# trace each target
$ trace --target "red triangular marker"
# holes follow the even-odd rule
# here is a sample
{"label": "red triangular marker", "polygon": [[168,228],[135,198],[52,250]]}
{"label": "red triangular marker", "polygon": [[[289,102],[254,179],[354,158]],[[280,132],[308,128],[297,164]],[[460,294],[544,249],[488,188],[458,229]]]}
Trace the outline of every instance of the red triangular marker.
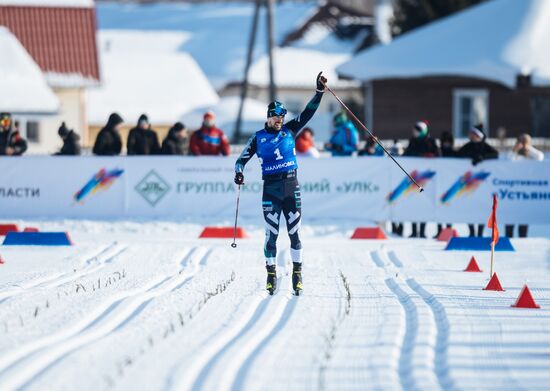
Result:
{"label": "red triangular marker", "polygon": [[501,291],[505,291],[504,290],[500,282],[496,273],[494,273],[486,287],[485,286],[484,290]]}
{"label": "red triangular marker", "polygon": [[527,285],[525,284],[518,297],[515,304],[511,306],[513,307],[520,308],[540,308],[540,306],[536,304],[535,300],[534,300],[530,291]]}
{"label": "red triangular marker", "polygon": [[463,270],[466,272],[482,272],[482,271],[479,267],[473,255],[466,269]]}

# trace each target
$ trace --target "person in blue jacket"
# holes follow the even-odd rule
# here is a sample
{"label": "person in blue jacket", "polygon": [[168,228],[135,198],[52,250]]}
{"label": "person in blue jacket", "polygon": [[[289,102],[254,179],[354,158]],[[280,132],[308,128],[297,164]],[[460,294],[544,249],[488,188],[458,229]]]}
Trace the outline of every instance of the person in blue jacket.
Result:
{"label": "person in blue jacket", "polygon": [[358,131],[352,121],[348,119],[347,115],[343,111],[334,115],[333,122],[335,129],[330,140],[325,146],[325,149],[332,152],[332,156],[350,156],[358,149],[359,135]]}
{"label": "person in blue jacket", "polygon": [[302,268],[302,245],[299,232],[301,221],[301,192],[297,177],[297,164],[295,144],[295,139],[302,129],[313,116],[320,104],[325,88],[326,79],[320,72],[316,81],[317,86],[316,93],[299,116],[285,123],[286,108],[282,103],[275,101],[269,104],[267,114],[267,121],[263,129],[256,132],[248,141],[243,151],[237,160],[235,166],[235,183],[239,185],[244,184],[244,168],[248,161],[256,154],[260,161],[264,183],[262,201],[263,213],[266,226],[266,236],[264,251],[267,273],[267,279],[266,288],[271,295],[275,292],[277,283],[276,267],[277,241],[281,215],[284,215],[291,244],[291,256],[293,263],[292,283],[295,294],[299,295],[303,288],[301,272]]}

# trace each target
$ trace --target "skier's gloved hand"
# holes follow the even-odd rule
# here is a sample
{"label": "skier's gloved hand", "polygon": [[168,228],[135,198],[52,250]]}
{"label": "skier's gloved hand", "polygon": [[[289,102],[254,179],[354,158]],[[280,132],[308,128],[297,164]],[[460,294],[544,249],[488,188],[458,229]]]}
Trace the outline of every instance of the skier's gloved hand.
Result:
{"label": "skier's gloved hand", "polygon": [[235,175],[234,181],[237,185],[241,185],[244,184],[244,177],[243,173],[239,172],[238,171]]}
{"label": "skier's gloved hand", "polygon": [[317,77],[316,81],[317,87],[317,92],[324,92],[325,88],[325,83],[327,83],[327,79],[323,76],[322,77],[322,72],[320,72]]}

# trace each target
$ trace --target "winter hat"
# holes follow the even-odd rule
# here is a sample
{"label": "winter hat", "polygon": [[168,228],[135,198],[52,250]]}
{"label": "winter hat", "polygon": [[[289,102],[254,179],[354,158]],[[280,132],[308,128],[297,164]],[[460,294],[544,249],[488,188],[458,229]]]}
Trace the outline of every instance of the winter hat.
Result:
{"label": "winter hat", "polygon": [[418,133],[418,137],[426,137],[428,133],[428,122],[426,121],[419,121],[415,124],[414,128]]}
{"label": "winter hat", "polygon": [[272,101],[268,106],[267,116],[268,118],[276,116],[284,116],[287,114],[287,110],[285,106],[280,102],[276,101]]}
{"label": "winter hat", "polygon": [[182,123],[181,122],[177,122],[176,124],[175,122],[173,129],[177,132],[185,129],[185,125]]}
{"label": "winter hat", "polygon": [[215,115],[213,111],[209,110],[204,114],[203,118],[204,120],[211,119],[215,119]]}
{"label": "winter hat", "polygon": [[478,125],[471,127],[469,131],[477,136],[482,139],[482,140],[486,138],[486,135],[484,131],[483,126],[482,124],[478,124]]}
{"label": "winter hat", "polygon": [[58,135],[61,137],[65,137],[69,134],[70,130],[67,127],[65,123],[66,122],[62,122],[62,123],[58,130]]}
{"label": "winter hat", "polygon": [[107,124],[107,126],[113,127],[120,124],[124,122],[122,118],[119,114],[115,113],[112,113],[109,117]]}
{"label": "winter hat", "polygon": [[141,114],[138,120],[138,125],[140,125],[144,123],[147,124],[149,124],[149,122],[148,118],[146,114],[142,114],[142,116]]}

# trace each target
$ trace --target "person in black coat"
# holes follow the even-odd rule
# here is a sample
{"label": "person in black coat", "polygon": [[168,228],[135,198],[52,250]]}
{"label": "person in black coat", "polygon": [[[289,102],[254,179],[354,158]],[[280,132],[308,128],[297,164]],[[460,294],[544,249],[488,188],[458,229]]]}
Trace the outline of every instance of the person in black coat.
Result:
{"label": "person in black coat", "polygon": [[[494,159],[498,159],[498,151],[486,142],[486,135],[482,124],[478,124],[470,129],[469,136],[470,141],[460,148],[457,153],[458,157],[471,159],[474,166],[485,160]],[[472,224],[468,224],[470,237],[476,236],[475,231],[475,226]],[[479,224],[477,235],[479,237],[483,236],[484,224]]]}
{"label": "person in black coat", "polygon": [[455,148],[454,147],[454,138],[451,132],[447,131],[443,131],[440,137],[440,144],[441,156],[444,157],[455,157],[457,156],[457,152]]}
{"label": "person in black coat", "polygon": [[188,150],[189,140],[188,133],[185,125],[180,122],[178,122],[171,127],[166,137],[163,141],[161,151],[162,155],[186,155]]}
{"label": "person in black coat", "polygon": [[54,155],[58,155],[73,156],[80,155],[81,149],[79,142],[80,137],[73,130],[69,130],[66,126],[65,122],[63,122],[58,130],[58,134],[63,141],[63,145],[60,151]]}
{"label": "person in black coat", "polygon": [[123,122],[122,117],[116,113],[112,113],[109,117],[108,121],[105,127],[101,129],[97,137],[93,149],[94,155],[109,156],[120,155],[122,148],[122,143],[120,133],[120,127]]}
{"label": "person in black coat", "polygon": [[460,148],[457,153],[457,157],[466,158],[470,158],[474,166],[485,160],[494,159],[498,159],[498,151],[486,142],[486,135],[482,125],[480,124],[471,128],[468,135],[470,141]]}
{"label": "person in black coat", "polygon": [[151,127],[148,118],[144,113],[139,118],[137,126],[131,129],[128,136],[127,145],[127,149],[128,155],[156,155],[160,154],[160,147],[158,137],[155,131],[151,129]]}
{"label": "person in black coat", "polygon": [[[425,121],[418,121],[413,128],[413,137],[409,138],[409,143],[404,153],[404,156],[419,157],[437,157],[441,156],[441,152],[435,140],[430,136],[429,132],[428,123]],[[422,222],[418,224],[413,222],[412,225],[412,232],[410,236],[412,238],[420,237],[422,238],[426,238],[425,231],[426,227],[426,223]]]}

